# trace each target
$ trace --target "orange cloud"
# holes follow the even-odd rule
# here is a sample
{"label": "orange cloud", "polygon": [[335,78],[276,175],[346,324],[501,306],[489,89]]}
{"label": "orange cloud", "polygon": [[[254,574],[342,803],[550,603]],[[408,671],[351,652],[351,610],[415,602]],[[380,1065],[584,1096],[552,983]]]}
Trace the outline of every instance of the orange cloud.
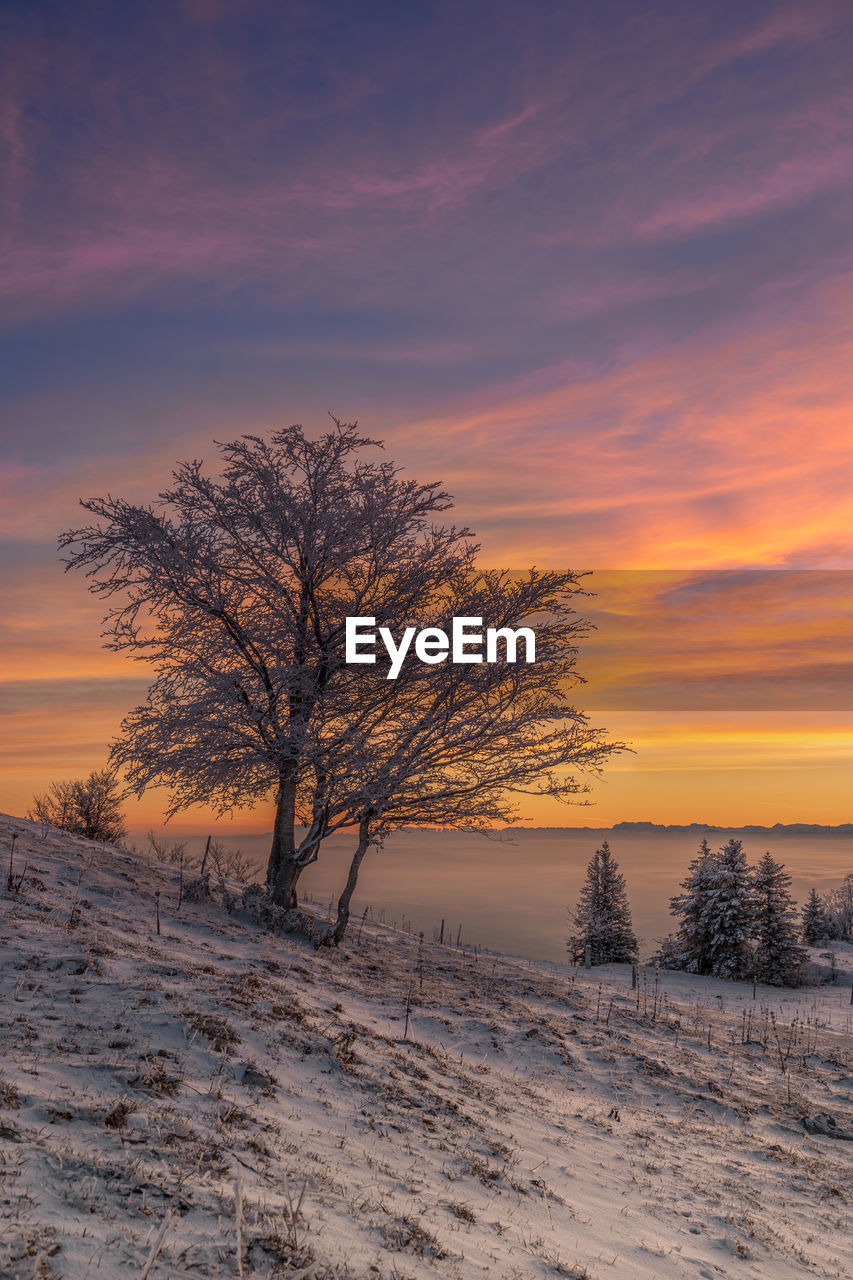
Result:
{"label": "orange cloud", "polygon": [[735,332],[706,335],[620,368],[559,381],[559,370],[544,371],[540,379],[553,385],[545,391],[485,388],[476,407],[428,418],[388,434],[395,454],[403,452],[420,473],[442,458],[441,474],[483,539],[486,557],[520,566],[531,561],[580,567],[697,568],[754,565],[853,565],[849,531],[853,497],[853,433],[853,353],[847,318],[853,275],[848,273],[831,285],[815,286],[811,305],[786,316],[784,300],[767,301],[763,316],[746,316]]}

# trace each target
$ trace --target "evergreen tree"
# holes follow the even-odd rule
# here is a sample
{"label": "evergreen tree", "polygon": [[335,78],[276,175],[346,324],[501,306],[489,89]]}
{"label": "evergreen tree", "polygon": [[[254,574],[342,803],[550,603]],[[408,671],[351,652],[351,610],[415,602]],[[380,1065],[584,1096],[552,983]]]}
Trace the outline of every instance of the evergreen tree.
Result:
{"label": "evergreen tree", "polygon": [[829,935],[829,925],[823,900],[813,887],[802,913],[802,922],[801,927],[803,940],[807,945],[814,946],[819,945],[826,941]]}
{"label": "evergreen tree", "polygon": [[678,934],[669,934],[659,940],[659,947],[653,959],[657,961],[662,968],[672,970],[683,970],[687,967],[684,953]]}
{"label": "evergreen tree", "polygon": [[709,943],[706,918],[707,912],[707,899],[711,884],[713,857],[707,839],[703,837],[698,853],[689,865],[688,873],[681,886],[685,892],[671,899],[670,907],[672,914],[682,917],[676,935],[671,939],[667,955],[671,956],[674,968],[676,958],[680,956],[681,966],[688,971],[703,974],[709,973],[708,962]]}
{"label": "evergreen tree", "polygon": [[575,958],[584,955],[588,947],[592,965],[608,963],[629,963],[637,960],[638,944],[633,929],[624,876],[620,872],[606,840],[592,857],[587,868],[586,878],[573,919],[577,933],[568,941],[569,950]]}
{"label": "evergreen tree", "polygon": [[711,882],[708,893],[705,917],[708,951],[708,972],[716,976],[734,979],[746,977],[750,972],[752,958],[750,944],[754,911],[751,872],[740,840],[732,838],[713,856]]}
{"label": "evergreen tree", "polygon": [[712,853],[704,839],[697,856],[692,862],[682,886],[685,892],[671,900],[671,911],[682,918],[677,937],[685,957],[685,967],[692,972],[735,979],[745,977],[750,970],[751,960],[750,940],[754,913],[751,875],[741,841],[733,838],[716,853]]}
{"label": "evergreen tree", "polygon": [[797,985],[800,970],[806,956],[798,940],[799,931],[795,904],[789,892],[791,878],[768,850],[763,856],[753,874],[755,948],[753,975],[758,981],[771,985]]}

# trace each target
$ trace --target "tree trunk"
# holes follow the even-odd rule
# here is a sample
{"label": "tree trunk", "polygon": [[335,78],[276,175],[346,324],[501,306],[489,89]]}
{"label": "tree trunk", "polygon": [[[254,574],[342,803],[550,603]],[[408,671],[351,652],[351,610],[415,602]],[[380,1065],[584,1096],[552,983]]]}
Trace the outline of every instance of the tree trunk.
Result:
{"label": "tree trunk", "polygon": [[350,903],[357,884],[360,867],[370,842],[368,819],[362,819],[359,826],[359,838],[357,847],[351,861],[346,885],[338,901],[337,916],[335,923],[326,932],[322,940],[326,944],[338,945],[344,936],[350,915]]}
{"label": "tree trunk", "polygon": [[282,862],[277,880],[272,894],[273,902],[287,910],[295,909],[298,905],[296,886],[299,878],[304,868],[289,856]]}
{"label": "tree trunk", "polygon": [[280,784],[276,799],[276,809],[272,843],[268,862],[267,877],[268,887],[276,904],[288,908],[296,906],[295,886],[301,869],[294,861],[295,845],[295,814],[296,784],[293,778],[283,775],[280,780]]}

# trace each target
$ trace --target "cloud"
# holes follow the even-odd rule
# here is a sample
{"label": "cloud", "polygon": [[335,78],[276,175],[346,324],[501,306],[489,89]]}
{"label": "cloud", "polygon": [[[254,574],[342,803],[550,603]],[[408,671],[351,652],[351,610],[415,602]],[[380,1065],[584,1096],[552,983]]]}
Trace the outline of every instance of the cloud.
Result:
{"label": "cloud", "polygon": [[520,111],[460,137],[451,148],[433,156],[425,145],[411,162],[389,168],[370,151],[355,158],[337,158],[334,167],[308,159],[288,176],[253,175],[246,183],[232,171],[217,171],[164,152],[135,165],[112,156],[75,177],[74,206],[92,209],[91,216],[31,223],[23,213],[10,227],[0,250],[0,295],[31,314],[120,297],[124,303],[176,282],[219,282],[228,288],[259,275],[279,280],[286,290],[300,287],[305,263],[320,264],[327,273],[329,260],[345,259],[366,248],[376,251],[377,225],[393,236],[467,202],[495,184],[502,185],[538,162],[539,146],[526,130],[541,108],[533,102]]}
{"label": "cloud", "polygon": [[824,4],[815,4],[806,9],[800,7],[783,9],[745,34],[723,45],[709,60],[708,66],[715,66],[772,50],[781,45],[801,46],[820,37],[833,22],[832,10]]}
{"label": "cloud", "polygon": [[665,275],[641,277],[633,280],[613,279],[562,287],[553,293],[553,312],[566,320],[574,320],[641,304],[686,297],[700,293],[712,286],[713,278],[698,272],[689,276]]}
{"label": "cloud", "polygon": [[680,711],[719,707],[740,711],[797,707],[815,710],[853,710],[853,622],[850,611],[853,571],[794,571],[761,569],[681,573],[644,571],[594,572],[586,586],[595,593],[592,599],[579,599],[575,608],[597,627],[583,643],[582,674],[588,679],[584,699],[598,708],[639,708]]}
{"label": "cloud", "polygon": [[853,276],[820,285],[794,309],[756,314],[612,370],[579,374],[540,392],[484,388],[470,407],[412,423],[396,435],[421,470],[440,451],[443,475],[483,538],[487,555],[518,566],[530,561],[588,567],[719,567],[749,565],[851,566],[853,559],[849,536],[853,439],[848,428],[853,405],[853,363],[847,311]]}
{"label": "cloud", "polygon": [[[177,458],[216,455],[208,442],[297,420],[321,427],[327,407],[360,420],[415,477],[442,478],[482,540],[487,564],[679,569],[645,604],[635,592],[598,601],[603,626],[587,654],[602,699],[658,701],[715,697],[721,676],[740,700],[791,696],[790,674],[837,695],[844,681],[844,622],[815,588],[777,600],[771,574],[713,585],[695,570],[736,566],[850,566],[853,384],[849,173],[853,164],[850,26],[844,5],[679,8],[615,3],[580,20],[572,5],[520,15],[516,6],[381,9],[282,5],[222,0],[110,10],[84,0],[57,26],[24,5],[5,15],[0,57],[0,292],[10,352],[4,368],[8,452],[21,458],[4,473],[2,519],[8,562],[0,643],[21,716],[33,713],[20,739],[29,770],[90,767],[126,708],[124,685],[140,671],[98,647],[100,607],[56,562],[57,529],[79,522],[78,496],[111,491],[142,501],[160,490]],[[658,804],[694,817],[707,777],[772,762],[782,806],[788,766],[814,783],[812,760],[833,761],[816,779],[843,777],[845,727],[831,743],[814,726],[759,732],[742,749],[734,721],[714,727],[697,712],[660,735],[638,711],[622,721],[643,737],[642,767],[619,761],[621,780],[659,776]],[[623,790],[614,816],[638,816],[646,792]],[[772,640],[754,636],[756,609],[775,619]],[[87,708],[85,680],[117,681]]]}
{"label": "cloud", "polygon": [[849,181],[853,159],[853,141],[825,151],[812,152],[788,158],[763,172],[747,174],[738,182],[715,185],[694,195],[676,198],[664,204],[650,216],[640,220],[635,227],[640,237],[655,237],[674,234],[689,234],[804,201],[817,192]]}

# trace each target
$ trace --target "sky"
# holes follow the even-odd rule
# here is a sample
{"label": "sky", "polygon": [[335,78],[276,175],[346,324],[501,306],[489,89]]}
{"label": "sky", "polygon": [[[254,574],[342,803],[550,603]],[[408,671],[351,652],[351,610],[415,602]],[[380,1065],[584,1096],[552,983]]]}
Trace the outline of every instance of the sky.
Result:
{"label": "sky", "polygon": [[[595,631],[580,656],[579,707],[634,750],[615,759],[581,811],[531,806],[529,822],[602,824],[631,819],[724,824],[851,820],[853,503],[853,189],[853,13],[845,0],[715,5],[628,2],[359,4],[194,0],[133,4],[6,2],[0,10],[0,423],[2,427],[2,546],[0,808],[18,814],[52,780],[100,768],[123,715],[145,695],[145,670],[99,648],[99,607],[78,577],[63,576],[56,535],[82,521],[78,499],[108,492],[147,502],[184,458],[217,459],[213,442],[300,422],[321,432],[329,414],[360,422],[414,477],[442,480],[481,542],[484,565],[589,569]],[[130,812],[133,826],[158,825],[165,798],[154,792]],[[268,829],[268,812],[235,815],[237,829]],[[209,816],[191,812],[182,825],[196,830]]]}

